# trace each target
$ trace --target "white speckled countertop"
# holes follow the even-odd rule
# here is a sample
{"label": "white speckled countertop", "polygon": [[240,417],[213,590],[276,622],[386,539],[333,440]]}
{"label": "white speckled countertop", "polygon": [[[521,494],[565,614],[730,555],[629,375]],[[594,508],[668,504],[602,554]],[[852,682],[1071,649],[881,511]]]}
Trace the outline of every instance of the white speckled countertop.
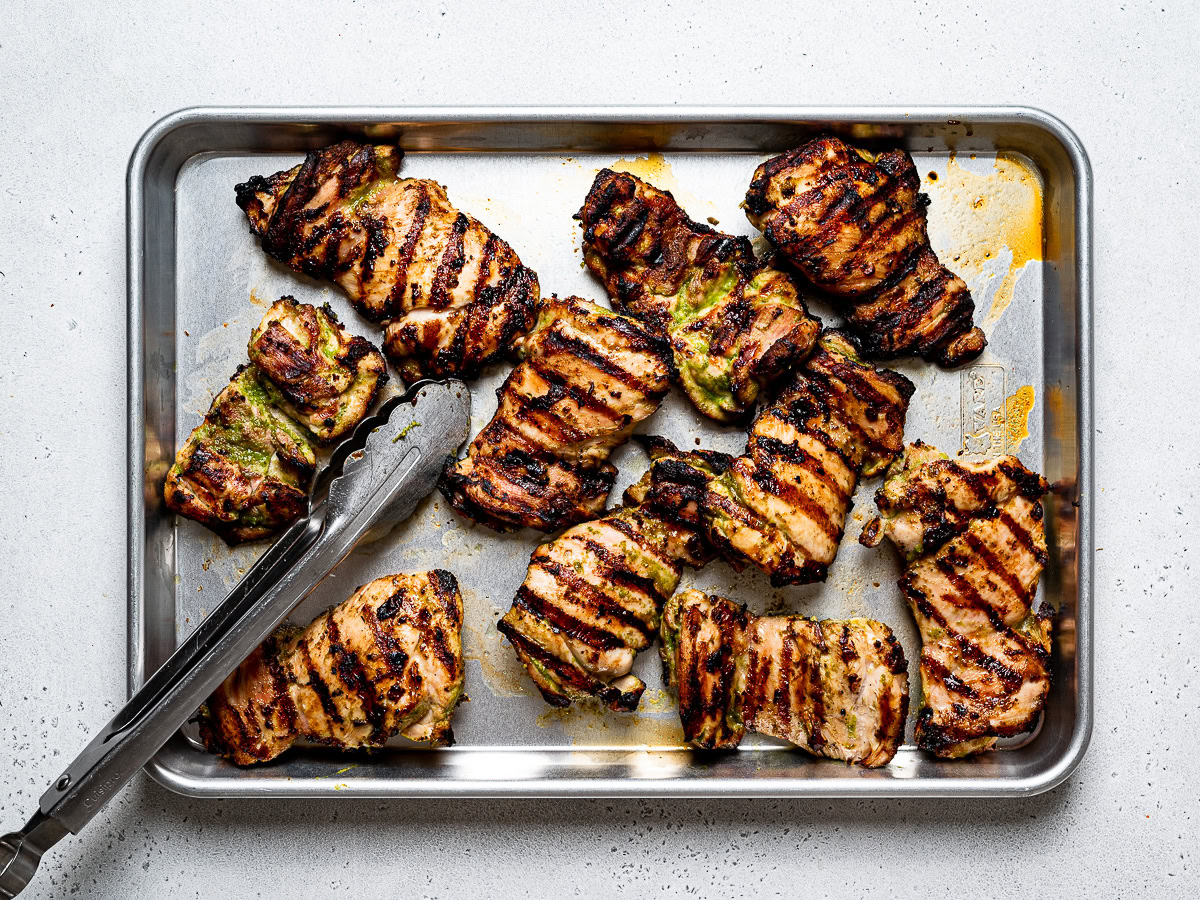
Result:
{"label": "white speckled countertop", "polygon": [[44,787],[123,700],[125,684],[125,166],[136,139],[154,120],[179,107],[203,104],[543,104],[556,103],[1021,104],[1042,107],[1068,122],[1090,153],[1095,179],[1096,728],[1085,762],[1062,788],[1024,801],[815,802],[715,801],[201,802],[174,796],[141,776],[82,834],[52,851],[25,897],[185,897],[750,895],[967,897],[983,895],[1188,897],[1199,893],[1200,769],[1190,757],[1200,734],[1200,605],[1185,540],[1199,509],[1194,353],[1200,318],[1193,280],[1197,249],[1199,8],[1179,0],[1005,4],[987,11],[964,2],[814,4],[678,2],[638,14],[632,4],[480,3],[294,3],[286,14],[223,1],[170,10],[167,4],[37,4],[9,0],[0,11],[0,331],[8,348],[0,382],[0,832],[22,824]]}

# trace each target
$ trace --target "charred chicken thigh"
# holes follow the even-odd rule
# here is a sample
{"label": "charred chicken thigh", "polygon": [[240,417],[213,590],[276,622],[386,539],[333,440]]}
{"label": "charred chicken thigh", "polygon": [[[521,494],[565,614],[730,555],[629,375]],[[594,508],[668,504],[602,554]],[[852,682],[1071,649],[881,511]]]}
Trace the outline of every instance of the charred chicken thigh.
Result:
{"label": "charred chicken thigh", "polygon": [[439,486],[457,511],[495,529],[527,527],[550,531],[596,516],[603,510],[617,470],[607,461],[612,451],[627,439],[636,425],[657,409],[669,386],[669,352],[664,342],[653,337],[640,322],[577,298],[550,299],[543,302],[535,330],[516,342],[515,350],[522,359],[500,388],[497,413],[469,446],[466,458],[448,463]]}
{"label": "charred chicken thigh", "polygon": [[262,376],[254,366],[242,367],[214,400],[202,423],[196,427],[178,452],[164,482],[164,501],[173,512],[201,523],[232,544],[258,539],[279,531],[307,511],[308,488],[316,467],[315,452],[304,430],[271,404]]}
{"label": "charred chicken thigh", "polygon": [[899,584],[914,613],[922,636],[921,669],[923,702],[916,721],[918,746],[943,757],[959,758],[992,748],[998,738],[1029,732],[1037,724],[1049,689],[1051,620],[1043,611],[1032,611],[1039,578],[1047,560],[1041,499],[1048,489],[1046,481],[1010,455],[979,463],[955,462],[928,445],[911,444],[893,464],[876,499],[882,518],[868,523],[860,540],[871,547],[886,535],[906,558],[907,566]]}
{"label": "charred chicken thigh", "polygon": [[510,608],[497,627],[507,637],[548,704],[565,708],[573,701],[593,696],[616,711],[636,709],[646,684],[630,673],[636,654],[650,646],[657,631],[662,606],[675,590],[685,565],[700,567],[712,557],[705,544],[688,526],[665,518],[643,504],[647,483],[644,479],[625,493],[625,505],[593,521],[578,524],[533,551],[527,575]]}
{"label": "charred chicken thigh", "polygon": [[384,576],[359,589],[347,600],[323,614],[302,631],[285,627],[265,642],[220,685],[201,710],[200,731],[207,748],[243,766],[276,758],[301,737],[341,749],[380,746],[395,734],[440,746],[452,743],[451,716],[462,695],[464,672],[461,638],[462,598],[455,577],[442,569],[420,574]]}
{"label": "charred chicken thigh", "polygon": [[442,185],[430,180],[402,178],[398,175],[402,152],[396,147],[345,141],[310,153],[300,165],[267,177],[256,176],[236,186],[236,198],[268,255],[304,274],[337,282],[363,316],[386,325],[385,350],[408,381],[420,376],[473,375],[480,367],[506,353],[513,339],[531,326],[539,293],[537,276],[524,266],[510,246],[477,220],[453,207]]}
{"label": "charred chicken thigh", "polygon": [[756,261],[747,239],[724,234],[691,220],[671,195],[629,174],[600,170],[579,214],[584,228],[584,254],[587,267],[604,282],[615,307],[645,322],[671,343],[678,382],[701,413],[722,423],[743,420],[752,410],[761,388],[803,359],[812,348],[821,324],[810,316],[790,276],[765,261]]}
{"label": "charred chicken thigh", "polygon": [[920,192],[920,178],[910,155],[901,149],[875,155],[850,147],[835,137],[821,137],[763,163],[756,170],[745,198],[746,215],[811,284],[849,303],[848,324],[862,340],[866,354],[879,359],[914,354],[950,367],[976,357],[987,344],[983,332],[972,324],[974,304],[965,282],[941,264],[929,244],[926,217],[928,197]]}
{"label": "charred chicken thigh", "polygon": [[251,337],[248,349],[250,359],[265,377],[261,383],[276,405],[308,428],[321,444],[331,443],[355,427],[365,416],[388,377],[383,356],[369,341],[346,332],[331,309],[296,303],[293,297],[283,297],[273,305]]}
{"label": "charred chicken thigh", "polygon": [[749,731],[787,740],[813,754],[870,767],[884,766],[893,758],[903,737],[908,705],[907,666],[902,649],[887,625],[872,620],[818,621],[798,616],[755,616],[728,599],[689,589],[668,600],[663,614],[661,651],[667,680],[677,691],[685,738],[699,748],[735,748]]}
{"label": "charred chicken thigh", "polygon": [[252,365],[242,368],[215,400],[205,418],[180,449],[164,483],[164,498],[168,509],[204,524],[232,544],[273,535],[307,511],[307,492],[317,461],[310,439],[326,445],[351,430],[365,417],[387,378],[383,357],[368,340],[347,334],[330,308],[320,309],[283,297],[269,309],[251,336],[248,349]]}
{"label": "charred chicken thigh", "polygon": [[875,369],[861,360],[851,339],[838,332],[825,332],[803,369],[768,408],[761,410],[750,432],[746,453],[735,458],[713,453],[679,458],[668,455],[652,463],[649,502],[665,514],[677,516],[699,528],[708,541],[737,568],[750,562],[769,574],[776,585],[823,581],[840,545],[846,516],[859,474],[873,475],[902,450],[904,422],[914,385],[895,371]]}

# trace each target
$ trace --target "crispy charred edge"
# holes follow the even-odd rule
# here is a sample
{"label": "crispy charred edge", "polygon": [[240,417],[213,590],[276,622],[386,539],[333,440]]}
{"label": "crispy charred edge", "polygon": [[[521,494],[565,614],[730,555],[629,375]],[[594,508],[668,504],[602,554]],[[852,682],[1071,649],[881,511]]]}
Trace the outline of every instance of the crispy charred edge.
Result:
{"label": "crispy charred edge", "polygon": [[[475,441],[467,452],[475,467],[470,474],[458,471],[458,459],[448,456],[437,485],[455,511],[501,533],[526,526],[548,533],[582,521],[600,512],[615,482],[616,470],[606,459],[588,467],[533,448],[512,449],[502,454],[475,454]],[[668,343],[633,319],[592,306],[573,297],[561,300],[553,296],[539,305],[543,308],[561,307],[580,313],[587,321],[620,337],[632,350],[650,355],[669,372],[671,356]],[[501,400],[511,385],[530,369],[549,385],[546,394],[532,399],[517,412],[522,415],[532,408],[543,412],[565,397],[582,407],[602,407],[614,421],[631,417],[610,408],[588,392],[586,385],[576,384],[538,363],[541,354],[535,350],[533,355],[516,366],[496,393]],[[638,373],[622,369],[589,343],[566,336],[556,330],[547,332],[544,338],[551,350],[582,358],[591,366],[621,384],[632,387],[657,409],[669,386],[665,382],[657,388]],[[578,483],[578,490],[569,495],[554,488],[551,473],[556,468]],[[508,482],[535,502],[525,502],[498,489],[493,478]],[[485,439],[489,432],[506,427],[499,410],[475,440]],[[495,503],[484,502],[472,497],[468,487],[481,488]]]}
{"label": "crispy charred edge", "polygon": [[[848,322],[862,340],[864,352],[875,359],[890,359],[908,355],[916,355],[945,367],[955,367],[975,358],[985,349],[987,342],[982,330],[973,326],[974,302],[969,291],[959,278],[939,261],[926,239],[925,243],[916,245],[895,273],[872,291],[854,300]],[[862,154],[832,135],[824,135],[766,161],[756,169],[745,196],[744,206],[751,219],[760,219],[776,208],[768,197],[772,181],[797,165],[809,163],[825,145],[842,145],[850,157],[867,160]],[[890,154],[881,154],[871,163],[892,178],[899,189],[906,181],[913,190],[920,188],[915,166],[907,151],[901,150]],[[889,293],[895,293],[908,280],[915,280],[917,288],[914,296],[899,309],[887,308],[877,314],[866,308]],[[941,326],[930,336],[922,337],[913,330],[917,322],[944,296],[949,309],[944,313]],[[923,217],[930,200],[927,195],[917,192],[914,212]],[[778,246],[778,236],[769,224],[763,233]],[[897,340],[897,333],[906,334],[908,340]]]}
{"label": "crispy charred edge", "polygon": [[220,417],[225,403],[240,400],[249,404],[249,399],[233,384],[246,373],[255,379],[264,378],[253,365],[241,364],[237,369],[227,385],[214,399],[202,423],[194,429],[177,452],[174,464],[168,471],[164,484],[164,503],[171,511],[197,522],[213,531],[231,546],[271,536],[289,525],[307,511],[308,489],[316,469],[316,463],[276,445],[274,451],[297,478],[297,486],[275,479],[264,479],[261,498],[264,505],[277,513],[273,522],[261,525],[246,524],[237,520],[225,521],[211,514],[188,484],[189,477],[201,475],[216,486],[224,480],[217,460],[225,460],[232,465],[241,465],[207,449],[197,435],[205,427],[217,429],[224,427]]}
{"label": "crispy charred edge", "polygon": [[[390,379],[382,353],[372,342],[360,336],[350,334],[342,325],[334,309],[327,302],[320,308],[297,302],[294,296],[284,295],[276,302],[288,304],[295,314],[303,318],[309,313],[317,320],[323,319],[338,336],[339,349],[334,364],[343,367],[356,380],[365,376],[371,379],[369,392],[363,401],[363,415],[342,425],[333,436],[311,434],[317,443],[326,446],[337,440],[356,425],[366,414]],[[273,378],[262,366],[256,366],[261,376],[277,388],[285,401],[298,409],[304,409],[320,398],[304,390],[299,382],[313,370],[311,364],[305,357],[307,353],[290,338],[277,339],[271,326],[277,323],[264,317],[251,339],[250,352],[252,358],[258,353],[274,355],[287,364],[287,373],[295,377]],[[316,334],[310,330],[310,339],[314,345],[319,342],[319,320]]]}

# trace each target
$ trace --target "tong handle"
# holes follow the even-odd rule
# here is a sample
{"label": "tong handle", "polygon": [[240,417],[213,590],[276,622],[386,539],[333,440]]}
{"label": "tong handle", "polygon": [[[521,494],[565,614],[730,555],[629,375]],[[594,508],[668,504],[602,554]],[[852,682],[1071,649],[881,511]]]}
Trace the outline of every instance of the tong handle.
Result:
{"label": "tong handle", "polygon": [[[42,796],[39,807],[43,814],[56,818],[75,834],[102,807],[179,727],[207,696],[217,672],[223,678],[229,669],[212,670],[216,674],[201,681],[194,677],[202,658],[218,653],[233,660],[230,669],[255,648],[290,610],[279,603],[262,603],[281,586],[281,576],[316,544],[324,529],[323,520],[307,518],[295,522],[254,564],[235,588],[134,694]],[[233,642],[225,640],[237,623],[255,617],[254,626]]]}
{"label": "tong handle", "polygon": [[39,809],[21,831],[0,836],[0,900],[11,900],[27,885],[45,852],[70,832],[78,832],[180,726],[180,716],[186,717],[207,695],[207,682],[188,678],[207,654],[274,589],[287,567],[297,562],[317,542],[323,530],[323,521],[308,517],[294,524],[258,559],[234,589],[154,673],[66,769],[41,798]]}

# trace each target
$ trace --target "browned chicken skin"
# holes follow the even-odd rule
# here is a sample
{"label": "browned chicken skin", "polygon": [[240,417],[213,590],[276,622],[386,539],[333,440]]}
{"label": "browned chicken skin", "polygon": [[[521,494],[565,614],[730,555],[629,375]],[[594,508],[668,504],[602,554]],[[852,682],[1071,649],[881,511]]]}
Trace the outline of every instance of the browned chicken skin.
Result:
{"label": "browned chicken skin", "polygon": [[549,532],[596,516],[603,510],[617,470],[607,461],[612,451],[627,439],[636,425],[657,409],[669,386],[668,349],[639,322],[578,298],[544,300],[535,329],[514,346],[523,361],[513,369],[500,390],[497,413],[472,442],[464,459],[448,463],[439,486],[458,512],[496,529],[526,526]]}
{"label": "browned chicken skin", "polygon": [[668,456],[652,464],[650,502],[659,510],[694,524],[721,554],[737,568],[750,562],[769,574],[776,585],[823,581],[840,545],[846,516],[859,474],[874,474],[902,450],[904,421],[913,386],[904,376],[863,363],[849,338],[837,332],[826,332],[802,371],[754,421],[745,455],[733,458],[721,454],[691,455],[685,461]]}
{"label": "browned chicken skin", "polygon": [[980,463],[958,463],[928,445],[916,443],[895,461],[875,499],[883,517],[868,523],[860,540],[871,547],[886,535],[909,561],[899,584],[916,616],[923,643],[921,657],[923,701],[917,720],[917,745],[942,757],[959,758],[992,748],[998,738],[1029,732],[1037,725],[1049,689],[1051,620],[1042,610],[1032,611],[1039,578],[1047,560],[1041,498],[1049,486],[1011,455]]}
{"label": "browned chicken skin", "polygon": [[442,185],[429,180],[398,177],[402,152],[394,147],[345,141],[308,154],[303,164],[265,178],[257,176],[236,187],[237,199],[268,254],[285,264],[312,277],[333,280],[345,290],[355,307],[367,318],[386,324],[385,350],[407,380],[422,376],[473,375],[480,367],[504,355],[513,339],[531,326],[539,293],[536,275],[524,266],[510,246],[478,221],[452,206]]}
{"label": "browned chicken skin", "polygon": [[705,415],[722,422],[742,421],[752,411],[760,390],[803,359],[812,348],[821,324],[810,316],[790,276],[766,261],[756,261],[748,240],[720,233],[689,218],[671,195],[629,174],[604,169],[599,172],[578,215],[584,227],[584,254],[587,267],[604,282],[615,307],[645,322],[671,343],[677,379],[693,403]]}
{"label": "browned chicken skin", "polygon": [[636,708],[646,685],[630,671],[637,653],[650,646],[657,631],[662,605],[677,587],[684,565],[699,567],[712,557],[703,541],[688,526],[666,519],[643,504],[647,483],[645,479],[625,492],[625,505],[593,521],[577,525],[533,551],[527,575],[511,607],[498,624],[498,630],[508,638],[548,704],[563,707],[578,699],[594,697],[616,711]]}
{"label": "browned chicken skin", "polygon": [[200,712],[201,736],[208,748],[242,766],[274,759],[301,737],[342,749],[379,746],[396,734],[437,745],[452,743],[450,718],[462,695],[464,671],[461,640],[462,599],[455,576],[441,569],[421,574],[384,576],[359,589],[350,598],[322,615],[302,631],[283,629],[263,644],[223,682]]}
{"label": "browned chicken skin", "polygon": [[908,703],[907,666],[902,649],[887,625],[872,620],[818,621],[798,616],[756,616],[729,600],[690,589],[668,600],[662,619],[662,654],[667,681],[677,689],[685,739],[703,749],[735,748],[749,731],[787,740],[813,754],[870,767],[884,766],[893,758],[903,738]]}
{"label": "browned chicken skin", "polygon": [[920,178],[909,154],[900,149],[873,156],[831,137],[821,137],[758,166],[744,201],[748,217],[811,284],[852,304],[847,321],[862,340],[866,354],[879,359],[914,354],[950,367],[976,357],[987,343],[981,330],[971,324],[975,306],[965,283],[939,262],[929,243],[925,211],[929,198],[920,192]]}

